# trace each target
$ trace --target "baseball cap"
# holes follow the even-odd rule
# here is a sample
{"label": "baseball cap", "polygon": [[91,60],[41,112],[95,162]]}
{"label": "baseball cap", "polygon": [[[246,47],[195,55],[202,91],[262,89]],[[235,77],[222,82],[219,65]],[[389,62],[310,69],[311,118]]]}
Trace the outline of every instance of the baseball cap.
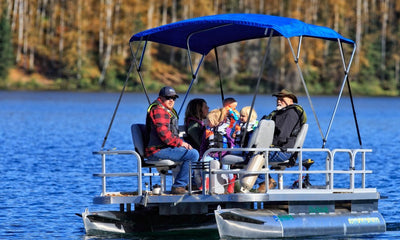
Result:
{"label": "baseball cap", "polygon": [[159,96],[165,97],[170,96],[175,96],[177,98],[179,97],[176,93],[174,89],[173,88],[169,86],[166,86],[162,88],[159,93]]}

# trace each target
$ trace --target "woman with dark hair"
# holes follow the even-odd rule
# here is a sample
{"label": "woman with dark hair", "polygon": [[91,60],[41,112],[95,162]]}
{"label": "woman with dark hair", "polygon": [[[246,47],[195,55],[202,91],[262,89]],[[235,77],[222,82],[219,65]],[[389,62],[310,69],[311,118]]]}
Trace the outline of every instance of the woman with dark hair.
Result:
{"label": "woman with dark hair", "polygon": [[185,140],[193,146],[193,148],[198,150],[200,154],[200,158],[201,158],[207,146],[205,146],[205,135],[206,127],[203,121],[206,117],[208,113],[209,108],[206,101],[200,98],[196,98],[191,100],[188,104],[186,109],[184,122],[185,126],[186,136]]}
{"label": "woman with dark hair", "polygon": [[[209,107],[204,99],[199,98],[195,98],[190,101],[189,102],[186,109],[184,122],[186,135],[184,138],[186,142],[190,143],[194,149],[198,150],[199,154],[199,159],[201,159],[204,153],[207,149],[206,134],[206,127],[204,123],[204,120],[208,114]],[[202,183],[200,171],[196,170],[194,172],[193,179],[195,184],[198,189],[201,189]]]}

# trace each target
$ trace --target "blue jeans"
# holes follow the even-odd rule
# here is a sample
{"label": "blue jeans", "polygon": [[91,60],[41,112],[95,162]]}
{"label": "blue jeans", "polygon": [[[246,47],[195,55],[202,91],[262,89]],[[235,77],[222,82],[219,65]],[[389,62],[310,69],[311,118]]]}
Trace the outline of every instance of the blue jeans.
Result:
{"label": "blue jeans", "polygon": [[[289,159],[292,154],[292,152],[283,152],[277,151],[275,152],[270,152],[269,155],[269,162],[282,162]],[[265,182],[265,174],[260,174],[257,179],[255,183],[256,184],[260,184],[264,182]]]}
{"label": "blue jeans", "polygon": [[189,182],[189,163],[198,161],[199,157],[199,152],[195,149],[189,150],[183,147],[170,147],[168,148],[164,148],[147,158],[150,160],[168,159],[173,161],[181,163],[180,170],[176,177],[172,187],[186,187]]}

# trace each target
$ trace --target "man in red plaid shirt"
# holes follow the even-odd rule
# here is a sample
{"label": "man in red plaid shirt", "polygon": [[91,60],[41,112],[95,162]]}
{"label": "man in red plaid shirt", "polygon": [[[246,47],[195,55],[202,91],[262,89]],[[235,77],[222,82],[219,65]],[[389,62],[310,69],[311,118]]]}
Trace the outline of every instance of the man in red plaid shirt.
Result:
{"label": "man in red plaid shirt", "polygon": [[187,193],[186,187],[189,182],[189,163],[198,161],[199,155],[197,150],[193,149],[191,145],[179,138],[178,121],[178,116],[174,108],[175,100],[179,97],[172,87],[166,86],[161,89],[159,93],[159,97],[150,105],[147,111],[146,124],[148,132],[148,143],[145,152],[145,156],[150,160],[170,159],[170,160],[181,163],[179,172],[176,177],[171,189],[171,194],[183,194]]}

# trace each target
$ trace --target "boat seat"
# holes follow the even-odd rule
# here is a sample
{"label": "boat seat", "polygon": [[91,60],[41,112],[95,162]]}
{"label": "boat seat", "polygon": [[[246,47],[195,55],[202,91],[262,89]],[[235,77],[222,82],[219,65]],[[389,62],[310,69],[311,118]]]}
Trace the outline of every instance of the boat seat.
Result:
{"label": "boat seat", "polygon": [[[283,170],[289,167],[291,167],[296,166],[296,162],[298,154],[298,152],[294,152],[289,159],[286,160],[282,162],[271,162],[269,163],[270,167],[270,169],[279,170]],[[297,149],[301,149],[303,146],[308,130],[308,124],[303,124],[297,136],[294,147],[293,148]],[[279,189],[283,189],[283,176],[282,174],[278,174],[279,184]],[[303,165],[304,167],[307,163],[308,164],[307,160],[303,160]]]}
{"label": "boat seat", "polygon": [[[290,167],[295,166],[297,158],[298,152],[294,152],[290,158],[282,162],[270,162],[271,169],[282,170],[288,167]],[[308,124],[303,124],[298,134],[293,148],[298,149],[302,148],[308,131]]]}
{"label": "boat seat", "polygon": [[173,161],[168,159],[152,160],[147,160],[144,156],[145,151],[144,140],[144,136],[146,133],[146,124],[132,124],[131,128],[132,138],[134,146],[135,151],[140,155],[141,159],[142,167],[146,167],[149,168],[149,172],[151,172],[151,168],[156,168],[160,175],[161,179],[161,192],[165,191],[166,187],[166,176],[169,170],[174,169],[176,172],[179,163]]}
{"label": "boat seat", "polygon": [[[248,148],[267,148],[271,146],[273,139],[274,132],[275,128],[275,122],[271,120],[262,119],[259,123],[257,128],[254,131],[248,143]],[[239,155],[237,154],[228,154],[224,156],[221,160],[222,164],[230,165],[234,165],[238,166],[247,164],[248,158],[248,153]]]}

